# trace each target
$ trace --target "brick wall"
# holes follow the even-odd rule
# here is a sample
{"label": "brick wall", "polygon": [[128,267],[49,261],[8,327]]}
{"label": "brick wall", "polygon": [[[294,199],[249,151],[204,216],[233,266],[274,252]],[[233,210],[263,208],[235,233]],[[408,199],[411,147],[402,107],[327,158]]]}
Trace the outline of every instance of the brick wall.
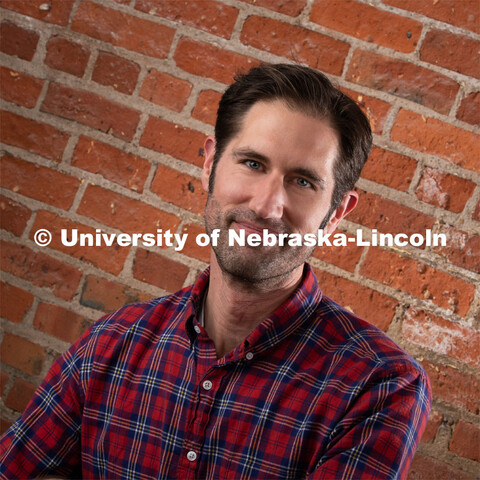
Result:
{"label": "brick wall", "polygon": [[[1,42],[2,151],[1,160],[1,314],[0,353],[1,357],[0,400],[3,430],[18,416],[51,364],[96,318],[124,304],[164,294],[191,283],[208,262],[209,251],[190,241],[181,253],[172,248],[64,247],[58,239],[61,228],[77,228],[83,232],[155,232],[157,228],[193,235],[203,232],[202,217],[205,196],[199,181],[204,136],[212,132],[217,101],[236,69],[246,69],[260,62],[296,61],[323,70],[364,108],[372,121],[375,148],[358,184],[361,204],[340,227],[350,235],[359,227],[365,232],[423,232],[427,227],[448,236],[447,247],[395,248],[349,246],[333,251],[317,248],[312,262],[324,292],[380,327],[422,363],[431,377],[434,395],[433,412],[411,471],[410,479],[450,478],[471,479],[479,468],[479,319],[480,227],[479,147],[480,64],[475,56],[480,46],[480,8],[477,0],[224,0],[43,0],[1,0]],[[40,228],[50,228],[55,238],[47,248],[39,248],[32,236]]]}

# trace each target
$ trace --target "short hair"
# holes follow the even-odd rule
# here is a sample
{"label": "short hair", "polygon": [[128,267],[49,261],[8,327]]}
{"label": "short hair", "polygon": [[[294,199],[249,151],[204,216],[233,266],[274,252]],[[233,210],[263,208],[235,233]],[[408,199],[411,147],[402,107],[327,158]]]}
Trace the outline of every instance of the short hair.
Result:
{"label": "short hair", "polygon": [[330,210],[332,212],[341,202],[346,192],[353,188],[369,155],[372,145],[372,133],[368,119],[356,103],[334,86],[324,74],[308,67],[295,64],[262,64],[252,68],[245,74],[236,74],[234,83],[227,88],[220,100],[215,127],[216,149],[209,184],[209,192],[213,191],[216,167],[227,145],[242,128],[242,121],[249,109],[258,101],[267,101],[282,100],[291,108],[316,118],[325,119],[339,136],[339,154],[334,165],[334,188]]}

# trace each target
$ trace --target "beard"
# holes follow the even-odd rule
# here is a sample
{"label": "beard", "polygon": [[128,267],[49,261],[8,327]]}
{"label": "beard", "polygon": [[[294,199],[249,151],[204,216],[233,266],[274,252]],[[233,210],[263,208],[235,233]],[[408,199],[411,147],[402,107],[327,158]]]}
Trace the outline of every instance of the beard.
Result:
{"label": "beard", "polygon": [[[218,202],[213,195],[209,194],[205,210],[205,225],[207,234],[211,235],[214,229],[220,229],[217,245],[212,247],[221,270],[235,280],[245,285],[256,286],[270,286],[281,283],[290,273],[303,264],[312,254],[316,247],[280,245],[269,246],[229,245],[229,230],[234,222],[239,223],[245,222],[253,224],[261,230],[266,229],[275,234],[284,233],[288,234],[293,233],[290,227],[280,220],[261,218],[252,211],[248,209],[237,207],[225,212],[221,208]],[[319,228],[323,228],[328,223],[329,215],[327,215]]]}

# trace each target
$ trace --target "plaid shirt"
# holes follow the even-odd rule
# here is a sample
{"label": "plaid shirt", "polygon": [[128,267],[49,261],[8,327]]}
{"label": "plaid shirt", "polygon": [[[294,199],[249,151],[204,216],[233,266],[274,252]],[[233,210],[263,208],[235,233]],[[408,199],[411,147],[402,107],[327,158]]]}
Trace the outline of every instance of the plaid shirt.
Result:
{"label": "plaid shirt", "polygon": [[380,331],[322,295],[312,271],[307,264],[303,281],[294,294],[230,353],[218,360],[214,345],[196,319],[209,278],[208,269],[195,284],[173,295],[125,307],[95,323],[54,365],[21,418],[7,431],[0,448],[1,478],[28,478],[49,474],[96,479],[239,479],[369,479],[404,478],[428,416],[431,400],[429,381],[421,367]]}

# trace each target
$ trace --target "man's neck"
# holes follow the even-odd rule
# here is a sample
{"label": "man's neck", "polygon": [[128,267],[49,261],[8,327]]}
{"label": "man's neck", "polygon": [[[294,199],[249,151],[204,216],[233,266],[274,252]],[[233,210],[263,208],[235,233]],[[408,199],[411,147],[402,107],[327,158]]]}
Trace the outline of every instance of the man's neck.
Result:
{"label": "man's neck", "polygon": [[303,270],[303,265],[297,268],[273,287],[263,288],[259,285],[256,289],[232,278],[221,270],[213,253],[210,272],[210,278],[204,313],[205,329],[215,345],[217,357],[221,358],[241,343],[249,334],[284,302],[292,293],[301,281]]}

